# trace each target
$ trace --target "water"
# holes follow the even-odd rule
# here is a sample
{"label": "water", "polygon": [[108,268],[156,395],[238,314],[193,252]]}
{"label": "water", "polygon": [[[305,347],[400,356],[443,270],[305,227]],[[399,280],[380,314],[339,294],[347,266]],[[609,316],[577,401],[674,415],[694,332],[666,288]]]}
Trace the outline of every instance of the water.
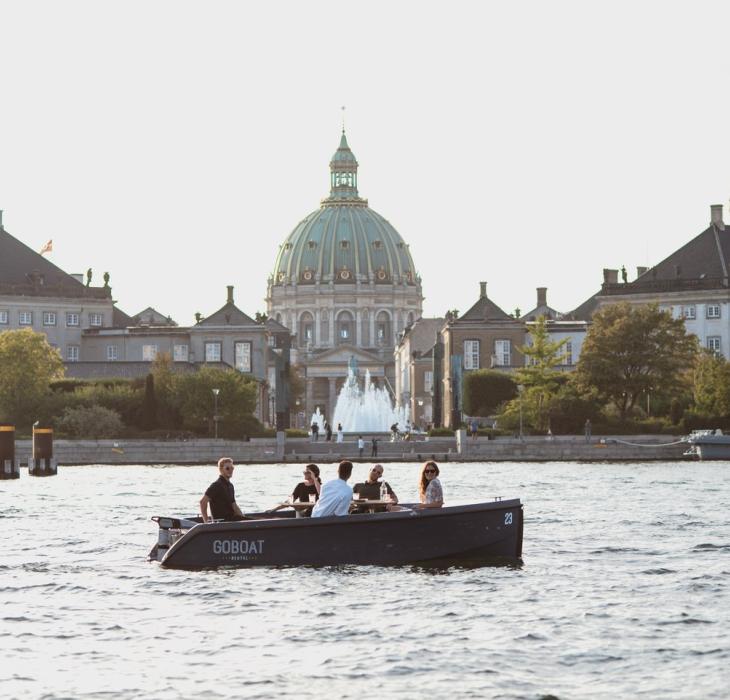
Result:
{"label": "water", "polygon": [[409,420],[407,407],[394,408],[390,395],[385,388],[380,388],[372,384],[369,370],[366,370],[362,389],[354,369],[350,366],[347,380],[340,390],[334,413],[333,425],[342,424],[344,432],[388,432],[392,424],[399,423],[400,430],[404,430]]}
{"label": "water", "polygon": [[[64,467],[58,476],[0,483],[0,698],[170,698],[360,698],[368,696],[407,698],[656,698],[728,698],[730,686],[730,465],[688,462],[669,464],[443,464],[441,476],[449,503],[519,495],[526,507],[523,567],[438,570],[362,567],[238,570],[195,572],[167,571],[144,560],[157,535],[151,514],[192,514],[203,490],[216,476],[214,467]],[[234,479],[243,509],[273,506],[301,477],[301,465],[237,466]],[[386,476],[402,500],[414,496],[418,464],[386,465]],[[366,465],[356,465],[355,478],[364,479]],[[332,477],[334,465],[324,465],[323,476]]]}

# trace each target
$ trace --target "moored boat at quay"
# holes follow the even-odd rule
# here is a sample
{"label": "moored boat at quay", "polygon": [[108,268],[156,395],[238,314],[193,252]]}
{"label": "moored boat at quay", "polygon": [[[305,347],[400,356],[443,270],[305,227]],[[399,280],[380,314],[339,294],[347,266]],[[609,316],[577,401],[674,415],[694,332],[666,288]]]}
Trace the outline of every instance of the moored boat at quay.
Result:
{"label": "moored boat at quay", "polygon": [[249,514],[243,521],[203,523],[190,519],[155,517],[160,529],[157,543],[148,556],[166,568],[187,569],[266,566],[394,565],[428,563],[443,565],[500,562],[518,562],[522,556],[523,508],[519,499],[429,509],[408,509],[391,512],[357,514],[316,518],[295,518],[293,513],[267,513]]}
{"label": "moored boat at quay", "polygon": [[685,456],[695,456],[702,460],[730,460],[730,435],[724,435],[721,431],[707,430],[698,430],[693,432],[686,438],[686,442],[690,445],[690,449],[685,452]]}

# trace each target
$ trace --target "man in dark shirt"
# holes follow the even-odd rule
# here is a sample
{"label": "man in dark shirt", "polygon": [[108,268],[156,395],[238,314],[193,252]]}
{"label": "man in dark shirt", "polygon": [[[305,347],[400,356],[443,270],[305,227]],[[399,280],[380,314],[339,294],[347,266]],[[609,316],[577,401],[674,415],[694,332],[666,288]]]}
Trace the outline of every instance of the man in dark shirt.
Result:
{"label": "man in dark shirt", "polygon": [[[380,495],[382,482],[378,481],[383,475],[384,467],[380,464],[375,464],[372,468],[366,481],[361,483],[355,484],[353,488],[353,492],[358,494],[360,499],[376,500],[380,500]],[[397,496],[388,483],[384,482],[388,494],[394,504],[398,502]]]}
{"label": "man in dark shirt", "polygon": [[[221,519],[227,521],[242,520],[244,516],[236,503],[234,487],[230,481],[234,468],[232,458],[223,457],[218,462],[219,478],[209,486],[200,502],[200,511],[204,522],[208,522],[212,519]],[[208,516],[208,507],[209,503],[212,517]]]}

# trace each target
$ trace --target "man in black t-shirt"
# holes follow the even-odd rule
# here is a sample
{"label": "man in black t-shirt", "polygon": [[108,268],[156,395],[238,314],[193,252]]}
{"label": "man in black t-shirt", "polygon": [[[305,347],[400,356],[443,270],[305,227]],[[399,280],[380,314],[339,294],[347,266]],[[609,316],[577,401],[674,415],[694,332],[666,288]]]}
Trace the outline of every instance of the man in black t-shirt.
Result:
{"label": "man in black t-shirt", "polygon": [[[365,482],[357,483],[353,488],[353,492],[358,494],[360,499],[376,500],[380,500],[380,494],[382,482],[378,481],[383,475],[384,467],[380,464],[375,464],[371,470],[367,480]],[[394,504],[398,502],[397,496],[388,483],[384,482],[388,494]]]}
{"label": "man in black t-shirt", "polygon": [[[204,522],[208,522],[212,519],[229,521],[242,520],[244,516],[236,503],[234,487],[230,480],[234,469],[233,460],[225,457],[218,460],[219,478],[209,486],[200,502],[200,511]],[[211,518],[208,514],[208,504],[210,504]]]}

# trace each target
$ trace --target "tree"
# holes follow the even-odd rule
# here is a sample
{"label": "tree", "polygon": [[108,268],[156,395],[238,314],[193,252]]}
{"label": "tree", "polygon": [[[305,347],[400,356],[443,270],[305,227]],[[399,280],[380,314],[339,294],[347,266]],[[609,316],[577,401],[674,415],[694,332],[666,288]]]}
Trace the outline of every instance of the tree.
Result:
{"label": "tree", "polygon": [[564,375],[554,367],[564,363],[564,355],[561,351],[567,342],[567,338],[557,341],[551,341],[544,316],[539,316],[530,331],[530,342],[518,349],[527,358],[527,364],[515,372],[516,382],[525,388],[522,397],[523,409],[528,417],[528,422],[537,429],[543,431],[549,428],[548,404],[557,393],[564,380]]}
{"label": "tree", "polygon": [[692,375],[693,393],[695,407],[698,412],[714,416],[730,415],[730,364],[722,357],[708,351],[702,351],[697,357]]}
{"label": "tree", "polygon": [[242,437],[246,434],[250,434],[252,427],[257,425],[252,416],[256,404],[258,384],[255,380],[235,371],[204,367],[197,372],[174,375],[172,402],[181,417],[186,428],[199,433],[211,432],[212,419],[214,407],[213,388],[219,389],[218,404],[218,414],[221,418],[219,425],[219,434],[223,436]]}
{"label": "tree", "polygon": [[513,398],[517,395],[516,383],[510,375],[494,370],[477,370],[464,373],[463,398],[463,406],[466,414],[472,416],[489,416],[503,403]]}
{"label": "tree", "polygon": [[627,303],[620,303],[603,308],[596,312],[582,348],[576,372],[577,381],[584,390],[597,392],[598,397],[613,404],[623,420],[645,392],[656,391],[670,395],[682,389],[682,374],[692,366],[698,348],[696,337],[687,333],[682,319],[673,319],[670,314],[659,310],[658,305],[632,306]]}
{"label": "tree", "polygon": [[157,401],[155,393],[154,374],[148,373],[145,380],[145,391],[139,419],[140,426],[144,429],[149,430],[154,429],[157,425]]}
{"label": "tree", "polygon": [[88,407],[67,408],[59,422],[59,428],[71,436],[77,438],[84,438],[101,439],[118,437],[122,432],[124,427],[118,412],[96,405]]}
{"label": "tree", "polygon": [[64,365],[57,350],[49,345],[45,335],[26,329],[0,332],[0,419],[28,428],[36,419],[35,413],[50,392],[50,381],[63,377]]}

